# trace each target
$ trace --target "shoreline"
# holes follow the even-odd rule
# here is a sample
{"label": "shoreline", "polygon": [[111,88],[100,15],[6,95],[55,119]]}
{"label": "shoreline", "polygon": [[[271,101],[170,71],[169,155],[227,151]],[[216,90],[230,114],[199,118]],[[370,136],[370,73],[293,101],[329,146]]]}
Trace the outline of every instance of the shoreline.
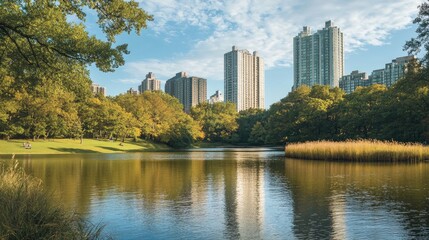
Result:
{"label": "shoreline", "polygon": [[[80,140],[66,139],[52,139],[31,141],[20,139],[7,140],[0,140],[0,156],[9,155],[54,155],[83,154],[117,153],[126,153],[152,151],[163,151],[172,149],[169,146],[144,140],[139,140],[135,142],[131,140],[126,140],[121,146],[120,141],[99,140],[93,139],[84,139],[81,145]],[[31,148],[25,147],[25,143],[29,142]]]}
{"label": "shoreline", "polygon": [[[104,154],[127,153],[150,152],[178,152],[219,151],[216,149],[225,149],[225,151],[234,151],[234,149],[243,149],[243,151],[253,151],[250,149],[269,149],[269,151],[282,151],[284,146],[260,146],[238,145],[215,143],[197,143],[187,148],[173,148],[164,144],[156,143],[144,140],[138,140],[135,142],[131,140],[126,140],[121,147],[120,141],[116,141],[89,139],[84,139],[82,144],[80,144],[80,140],[66,139],[58,139],[36,140],[35,142],[23,139],[13,139],[11,140],[0,140],[0,157],[11,156],[11,155],[22,156],[30,155],[34,156],[41,155],[59,155],[82,154]],[[28,142],[31,146],[31,148],[24,148],[24,143]]]}

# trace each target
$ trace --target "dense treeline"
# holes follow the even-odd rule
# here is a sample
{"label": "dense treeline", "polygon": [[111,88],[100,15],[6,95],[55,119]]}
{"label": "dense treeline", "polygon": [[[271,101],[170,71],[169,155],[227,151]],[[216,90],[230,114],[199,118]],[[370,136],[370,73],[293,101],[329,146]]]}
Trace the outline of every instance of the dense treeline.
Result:
{"label": "dense treeline", "polygon": [[288,141],[295,142],[299,141],[322,140],[368,139],[391,140],[406,142],[429,142],[429,72],[427,68],[422,68],[415,63],[408,67],[408,74],[389,89],[382,85],[375,85],[364,88],[359,88],[353,93],[346,95],[338,88],[330,89],[325,86],[315,86],[311,88],[304,86],[291,93],[279,102],[272,105],[266,118],[267,128],[260,130],[268,133],[266,143],[280,144]]}
{"label": "dense treeline", "polygon": [[409,67],[406,76],[389,89],[382,85],[375,85],[364,88],[359,88],[354,92],[347,95],[339,88],[331,89],[327,86],[300,87],[278,102],[274,104],[267,110],[251,109],[237,113],[234,105],[230,103],[200,104],[192,108],[190,115],[183,112],[183,107],[176,98],[162,92],[146,92],[140,95],[123,94],[113,98],[92,95],[84,89],[89,89],[89,80],[83,77],[81,82],[82,86],[78,95],[65,87],[48,80],[32,87],[16,88],[20,84],[14,79],[6,76],[1,83],[0,100],[4,107],[0,109],[0,134],[5,138],[57,138],[61,137],[82,138],[113,138],[122,140],[127,137],[142,138],[168,144],[175,147],[186,147],[199,140],[225,143],[255,145],[276,145],[292,142],[319,140],[372,139],[406,142],[427,142],[429,138],[429,70],[414,62]]}

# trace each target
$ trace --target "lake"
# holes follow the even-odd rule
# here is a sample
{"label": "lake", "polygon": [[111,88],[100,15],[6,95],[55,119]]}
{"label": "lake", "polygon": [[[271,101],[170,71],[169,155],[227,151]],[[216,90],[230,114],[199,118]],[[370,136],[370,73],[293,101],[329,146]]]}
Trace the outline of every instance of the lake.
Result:
{"label": "lake", "polygon": [[405,164],[324,162],[284,158],[284,152],[267,149],[202,149],[197,151],[118,154],[101,154],[26,156],[17,157],[28,173],[42,179],[48,189],[54,192],[54,198],[68,208],[77,212],[94,223],[105,224],[104,231],[117,239],[313,239],[390,239],[429,238],[429,163]]}

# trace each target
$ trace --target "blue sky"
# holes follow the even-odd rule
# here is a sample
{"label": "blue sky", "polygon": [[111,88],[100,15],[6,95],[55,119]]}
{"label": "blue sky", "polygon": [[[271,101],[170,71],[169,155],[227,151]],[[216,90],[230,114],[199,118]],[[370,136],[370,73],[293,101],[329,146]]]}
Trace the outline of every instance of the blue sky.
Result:
{"label": "blue sky", "polygon": [[[207,78],[207,96],[211,95],[217,90],[223,91],[223,54],[231,50],[232,45],[251,51],[258,51],[265,61],[265,88],[266,108],[278,101],[289,93],[293,84],[292,58],[293,38],[301,31],[303,26],[310,26],[314,32],[324,27],[324,21],[331,20],[344,32],[345,56],[345,75],[354,70],[364,71],[370,74],[372,70],[379,69],[396,57],[404,56],[408,53],[402,51],[405,41],[415,36],[415,26],[411,23],[418,11],[417,7],[423,0],[324,0],[322,4],[320,0],[162,0],[139,0],[141,7],[154,16],[155,21],[148,23],[148,29],[142,31],[141,36],[124,34],[117,38],[117,44],[128,43],[131,53],[125,57],[127,63],[112,73],[101,73],[94,66],[90,67],[91,77],[94,82],[106,87],[108,95],[114,96],[125,92],[132,86],[135,90],[148,72],[153,72],[163,83],[177,72],[184,71],[193,76]],[[99,31],[94,26],[88,25],[88,31],[98,35]]]}

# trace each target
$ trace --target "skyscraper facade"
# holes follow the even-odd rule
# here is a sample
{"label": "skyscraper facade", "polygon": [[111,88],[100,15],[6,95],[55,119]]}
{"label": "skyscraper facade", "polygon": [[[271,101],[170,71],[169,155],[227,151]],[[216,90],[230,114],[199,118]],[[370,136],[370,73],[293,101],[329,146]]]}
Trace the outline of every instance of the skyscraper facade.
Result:
{"label": "skyscraper facade", "polygon": [[155,74],[151,72],[150,72],[145,76],[147,77],[143,80],[141,85],[139,85],[138,90],[139,88],[139,93],[142,93],[146,91],[156,91],[161,90],[161,81],[156,79]]}
{"label": "skyscraper facade", "polygon": [[302,85],[306,85],[310,86],[317,85],[327,85],[331,87],[338,87],[340,78],[343,76],[344,68],[344,53],[343,34],[338,27],[334,26],[332,21],[327,21],[324,28],[313,34],[312,35],[310,27],[303,27],[303,31],[293,38],[294,74],[294,81],[293,90]]}
{"label": "skyscraper facade", "polygon": [[179,99],[179,101],[183,104],[185,112],[189,113],[191,108],[196,105],[205,101],[207,97],[207,80],[203,78],[197,77],[188,77],[186,72],[179,72],[172,78],[167,81],[165,87],[165,92]]}
{"label": "skyscraper facade", "polygon": [[258,55],[256,51],[252,54],[246,50],[238,50],[234,45],[232,51],[224,54],[224,94],[225,102],[231,102],[236,104],[237,111],[253,108],[259,108],[263,109],[265,105],[265,100],[264,83],[265,79],[264,72],[264,63],[262,58]]}

